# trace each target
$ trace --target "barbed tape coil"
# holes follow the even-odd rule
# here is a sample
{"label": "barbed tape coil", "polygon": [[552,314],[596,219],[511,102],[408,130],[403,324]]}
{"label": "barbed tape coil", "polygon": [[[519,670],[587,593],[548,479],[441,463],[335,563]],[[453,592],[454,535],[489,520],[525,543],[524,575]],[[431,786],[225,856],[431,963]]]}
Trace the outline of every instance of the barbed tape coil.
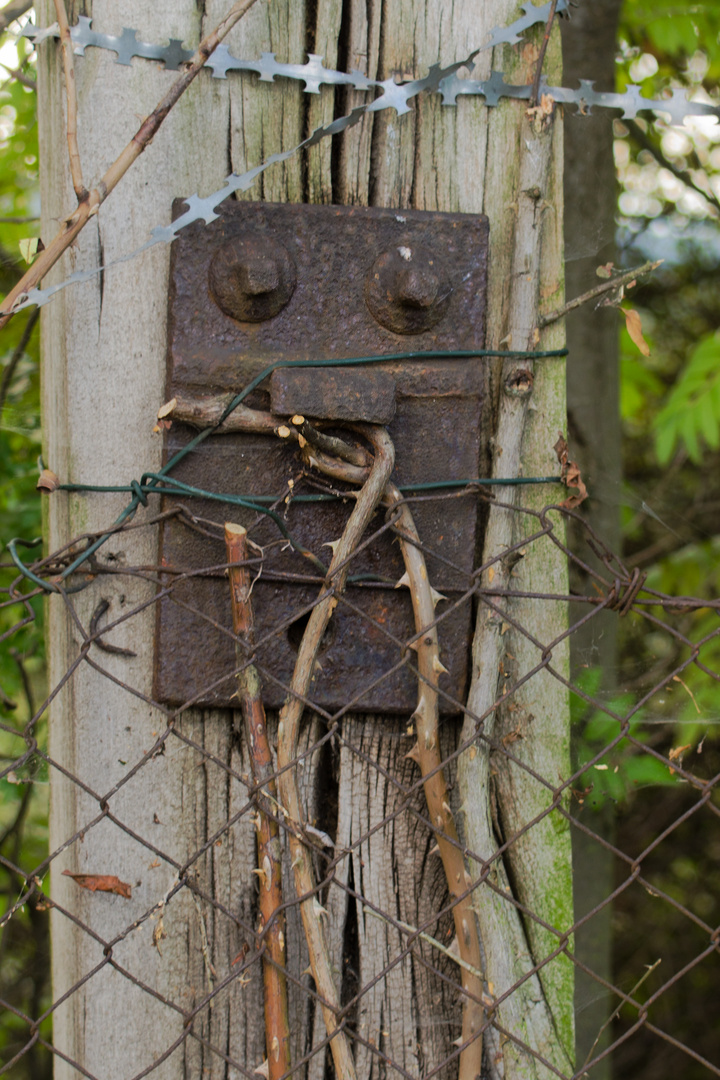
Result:
{"label": "barbed tape coil", "polygon": [[[263,81],[274,81],[275,76],[299,79],[306,82],[306,92],[319,93],[320,84],[347,85],[361,90],[386,86],[384,82],[369,79],[357,70],[348,74],[323,68],[321,55],[310,54],[307,65],[277,63],[273,53],[263,53],[259,61],[248,61],[234,57],[222,42],[204,64],[216,78],[225,78],[229,70],[255,71]],[[85,49],[90,46],[116,52],[118,64],[129,65],[135,56],[164,63],[167,70],[177,70],[194,55],[193,50],[185,49],[180,39],[170,39],[168,45],[162,46],[137,41],[137,30],[124,28],[121,35],[112,35],[92,30],[92,19],[81,15],[70,31],[76,55],[84,55]],[[548,22],[552,4],[548,2],[539,8],[528,2],[522,6],[524,14],[506,27],[497,27],[492,30],[489,41],[476,52],[483,51],[504,44],[513,45],[519,42],[524,31],[539,23]],[[20,33],[37,45],[50,38],[57,38],[60,34],[58,23],[46,28],[39,29],[27,24]],[[556,14],[566,13],[569,7],[569,0],[557,0]]]}
{"label": "barbed tape coil", "polygon": [[[528,101],[532,87],[507,84],[503,72],[493,72],[487,81],[460,79],[457,74],[463,67],[472,70],[478,53],[502,44],[516,44],[525,30],[548,19],[553,5],[549,2],[542,6],[524,5],[524,14],[507,27],[493,29],[489,42],[449,66],[432,65],[426,77],[398,84],[393,78],[383,81],[371,80],[355,71],[348,74],[324,68],[321,57],[311,53],[307,65],[279,64],[272,53],[264,53],[259,61],[236,60],[222,44],[206,62],[215,77],[226,77],[228,70],[245,70],[257,73],[262,81],[274,82],[276,76],[304,81],[307,93],[318,93],[322,84],[343,85],[362,90],[381,89],[379,97],[353,109],[350,113],[314,130],[310,136],[289,150],[270,155],[264,162],[241,174],[231,173],[217,191],[202,199],[197,193],[185,198],[187,210],[168,225],[154,227],[147,243],[106,265],[75,272],[60,283],[20,295],[10,311],[14,313],[30,306],[43,306],[68,285],[89,281],[105,270],[131,260],[159,243],[171,243],[182,229],[197,221],[208,224],[217,218],[216,208],[235,192],[248,190],[266,169],[316,145],[325,138],[351,129],[368,114],[392,108],[400,115],[409,111],[408,102],[425,91],[440,92],[444,105],[455,106],[459,96],[483,96],[488,107],[496,107],[503,96]],[[639,86],[632,86],[623,94],[595,91],[591,81],[582,80],[578,90],[550,86],[542,79],[540,89],[561,104],[576,103],[585,114],[594,106],[621,109],[625,118],[635,117],[641,110],[667,112],[674,124],[688,115],[711,115],[720,118],[720,107],[684,100],[685,90],[674,90],[670,98],[656,101],[644,98]],[[116,52],[118,63],[129,65],[134,56],[163,62],[168,69],[176,69],[193,55],[175,38],[164,47],[137,41],[137,31],[127,28],[118,36],[93,31],[90,19],[82,16],[70,32],[79,55],[90,45]],[[42,30],[26,26],[21,33],[37,45],[60,34],[56,25]],[[558,0],[556,14],[568,12],[569,0]]]}
{"label": "barbed tape coil", "polygon": [[[309,53],[306,64],[280,63],[273,53],[262,53],[258,61],[236,58],[222,42],[204,64],[215,78],[226,78],[230,71],[243,71],[257,74],[261,82],[274,82],[277,77],[304,82],[304,93],[318,94],[322,85],[345,86],[358,91],[378,90],[400,114],[409,111],[405,91],[412,83],[398,83],[393,79],[375,80],[354,69],[347,73],[324,67],[322,55]],[[581,80],[578,89],[552,86],[543,79],[540,89],[560,104],[576,104],[584,116],[593,107],[621,110],[623,118],[634,118],[643,110],[669,114],[672,124],[681,123],[687,116],[708,115],[720,118],[720,107],[705,102],[687,101],[685,88],[674,88],[668,98],[652,99],[643,97],[641,85],[630,84],[624,93],[595,91],[594,80]],[[135,56],[163,63],[167,70],[177,70],[195,54],[184,48],[180,39],[170,39],[167,45],[161,46],[137,40],[137,30],[124,28],[121,35],[110,35],[92,29],[92,19],[81,15],[70,31],[76,54],[83,56],[88,46],[115,52],[117,64],[130,65]],[[496,107],[503,98],[530,99],[531,86],[507,84],[503,72],[493,71],[487,80],[460,79],[455,73],[443,78],[437,87],[445,106],[455,106],[459,96],[482,96],[487,107]],[[536,8],[529,4],[523,5],[525,14],[508,27],[493,29],[489,42],[473,54],[504,44],[517,44],[524,29],[548,20],[551,4]],[[37,45],[49,38],[59,38],[59,27],[54,24],[45,30],[26,25],[21,34]],[[559,0],[556,11],[559,15],[567,13],[570,0]]]}

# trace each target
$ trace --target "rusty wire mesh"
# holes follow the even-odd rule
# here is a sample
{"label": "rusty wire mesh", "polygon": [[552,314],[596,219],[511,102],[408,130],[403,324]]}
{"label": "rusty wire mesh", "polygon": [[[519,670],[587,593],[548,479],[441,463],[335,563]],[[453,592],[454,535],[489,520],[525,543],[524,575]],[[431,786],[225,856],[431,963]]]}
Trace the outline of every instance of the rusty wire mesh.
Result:
{"label": "rusty wire mesh", "polygon": [[[56,822],[47,854],[24,850],[17,841],[24,811],[2,833],[5,956],[24,912],[31,912],[32,933],[40,935],[51,910],[54,928],[91,943],[92,964],[48,988],[45,946],[32,959],[33,971],[14,971],[2,979],[12,1030],[4,1073],[43,1076],[51,1054],[87,1078],[103,1074],[57,1031],[57,1016],[104,971],[129,984],[161,1018],[154,1057],[126,1075],[151,1076],[176,1054],[201,1064],[196,1074],[252,1077],[264,1058],[261,968],[268,929],[258,926],[256,877],[228,884],[227,865],[234,857],[252,866],[257,795],[233,712],[195,708],[219,686],[215,676],[179,704],[158,700],[152,691],[123,677],[136,621],[161,603],[174,605],[215,639],[234,640],[229,615],[223,621],[188,598],[188,581],[213,579],[216,588],[228,588],[221,545],[223,508],[206,517],[193,505],[175,502],[116,531],[110,556],[98,555],[70,580],[84,591],[63,590],[48,603],[68,620],[74,653],[39,705],[30,698],[28,719],[4,696],[2,775],[16,784],[26,805],[35,786],[50,780],[77,801],[75,824],[60,836]],[[719,991],[717,877],[684,887],[664,854],[674,841],[692,858],[694,837],[706,855],[718,848],[718,754],[710,742],[688,761],[673,748],[674,719],[691,694],[690,677],[717,685],[718,603],[660,594],[605,547],[577,512],[557,507],[532,510],[506,505],[523,522],[518,556],[542,539],[558,545],[575,573],[573,591],[522,595],[569,608],[568,628],[554,640],[540,641],[513,616],[513,596],[488,586],[487,566],[451,567],[463,583],[437,606],[439,641],[454,612],[485,606],[537,649],[537,664],[520,678],[501,672],[495,707],[507,707],[520,686],[544,671],[565,686],[573,701],[574,765],[570,776],[533,776],[547,791],[547,810],[525,827],[530,832],[546,814],[560,815],[593,858],[611,863],[611,877],[594,907],[577,912],[573,927],[550,927],[556,946],[545,956],[534,956],[529,978],[561,956],[596,987],[607,1023],[585,1061],[563,1073],[498,1022],[497,1007],[520,988],[486,986],[484,1028],[544,1065],[545,1075],[590,1076],[614,1055],[618,1076],[638,1075],[633,1056],[660,1054],[686,1077],[720,1076],[717,1038],[708,1035],[709,1001]],[[429,856],[438,828],[429,820],[419,770],[410,758],[409,710],[370,719],[359,695],[330,710],[309,694],[297,771],[321,780],[319,793],[304,785],[320,902],[342,964],[340,1021],[365,1076],[451,1076],[458,1070],[461,982],[451,951],[452,905],[440,867]],[[93,746],[80,776],[68,769],[63,746],[44,737],[45,711],[73,689],[87,666],[108,682],[109,700],[128,695],[148,705],[155,726],[142,754],[115,766],[117,781],[106,791],[93,785]],[[294,1076],[328,1076],[328,1041],[319,1022],[318,996],[309,974],[292,874],[283,866]],[[588,656],[570,679],[553,661],[566,643],[596,619],[623,622],[629,636],[662,635],[667,646],[654,664],[638,653],[630,694],[606,688]],[[82,852],[89,835],[100,828],[130,839],[138,859],[132,898],[86,890],[59,871],[113,875],[116,865],[88,866]],[[458,757],[476,744],[519,770],[528,771],[515,738],[487,737],[484,716],[476,716],[472,742],[458,741],[465,701],[442,690],[441,737],[443,764],[454,797]],[[415,1018],[417,1069],[400,1059],[382,1004],[392,999],[394,974],[409,966],[434,1015]],[[213,789],[222,789],[226,817],[217,821],[207,809],[201,829],[188,824],[188,806],[154,806],[153,793],[164,771],[177,768],[181,748],[186,774],[202,769],[208,807]],[[191,569],[161,563],[132,566],[120,551],[134,534],[155,544],[169,520],[205,546],[206,564]],[[191,992],[174,992],[156,974],[172,938],[172,911],[185,900],[199,912],[191,946],[198,965]],[[42,592],[19,576],[3,590],[4,649],[14,647],[21,672]],[[363,869],[402,820],[401,836],[423,854],[424,878],[415,881],[412,859],[382,893],[365,891]],[[519,838],[498,832],[496,851],[464,851],[476,907],[489,889],[519,911],[525,927],[542,918],[493,881],[492,869]],[[396,657],[378,681],[404,673],[418,679],[413,640],[396,639],[359,601],[377,582],[356,581],[338,604],[390,643]],[[612,918],[621,951],[633,954],[617,983],[576,954],[575,937]],[[341,764],[373,791],[358,834],[343,833],[343,795],[333,780]],[[504,496],[479,487],[407,499],[411,509],[429,499],[437,509],[459,499],[478,503],[482,513]],[[362,967],[362,948],[375,923],[383,924],[391,952],[370,976]],[[96,533],[32,564],[35,574],[52,580]],[[123,793],[147,803],[149,827],[141,831],[124,821]],[[313,606],[303,602],[265,634],[286,638]],[[139,935],[150,958],[144,970],[124,963],[124,944]],[[243,1013],[244,1036],[230,1038],[213,1016],[232,1009]],[[392,538],[393,520],[379,515],[363,547]],[[287,695],[289,686],[278,670],[258,662],[262,681]],[[316,593],[323,578],[298,554],[299,572]],[[415,924],[398,914],[412,906],[397,897],[415,892]],[[254,574],[261,572],[265,551],[258,549],[249,561]],[[114,707],[112,717],[97,716],[97,726],[124,722]],[[572,551],[563,537],[568,518],[576,535]],[[33,980],[34,992],[21,996],[22,979]],[[644,926],[662,928],[644,944]],[[277,735],[277,715],[269,714],[270,737]],[[235,662],[222,674],[225,682],[237,673]],[[170,887],[153,884],[159,868]],[[446,561],[443,550],[434,550],[427,559]],[[132,1039],[118,1016],[118,1035]],[[634,813],[642,827],[627,831]]]}

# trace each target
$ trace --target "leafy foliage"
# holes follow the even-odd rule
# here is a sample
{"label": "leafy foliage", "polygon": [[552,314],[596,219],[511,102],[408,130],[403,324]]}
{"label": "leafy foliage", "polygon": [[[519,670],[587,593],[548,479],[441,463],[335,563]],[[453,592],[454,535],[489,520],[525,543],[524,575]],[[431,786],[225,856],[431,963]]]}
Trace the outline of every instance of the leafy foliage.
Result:
{"label": "leafy foliage", "polygon": [[679,441],[684,445],[691,460],[696,464],[700,464],[703,456],[702,441],[712,450],[720,449],[720,335],[716,333],[703,338],[691,353],[689,359],[667,397],[654,422],[656,437],[656,450],[659,463],[664,466],[671,458]]}
{"label": "leafy foliage", "polygon": [[[573,694],[571,698],[571,720],[579,729],[577,755],[579,767],[588,765],[580,781],[580,791],[575,794],[582,801],[595,808],[602,807],[608,800],[617,803],[626,802],[637,788],[656,785],[666,786],[675,782],[667,766],[652,753],[644,753],[639,744],[649,742],[643,710],[635,711],[636,697],[631,694],[618,695],[607,701],[606,710],[590,708],[581,696]],[[595,700],[599,697],[603,674],[600,668],[588,668],[576,684],[584,693]],[[615,716],[622,718],[631,717],[625,728]]]}
{"label": "leafy foliage", "polygon": [[627,0],[623,8],[619,37],[630,46],[654,55],[659,65],[658,78],[676,77],[680,65],[698,51],[702,51],[708,60],[708,78],[716,81],[720,76],[720,7],[714,3],[686,3],[681,0]]}

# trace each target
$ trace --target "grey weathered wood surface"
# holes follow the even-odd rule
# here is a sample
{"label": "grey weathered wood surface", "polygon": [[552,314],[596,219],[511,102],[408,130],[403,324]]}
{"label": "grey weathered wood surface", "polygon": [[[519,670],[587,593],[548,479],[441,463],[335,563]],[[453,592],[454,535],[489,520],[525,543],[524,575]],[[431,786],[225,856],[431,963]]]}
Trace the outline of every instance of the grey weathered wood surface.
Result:
{"label": "grey weathered wood surface", "polygon": [[[108,802],[108,813],[176,861],[159,859],[107,816],[91,827],[101,799],[152,744],[165,717],[83,664],[52,708],[50,754],[69,774],[80,777],[97,798],[56,772],[52,778],[52,847],[85,830],[53,863],[53,896],[107,943],[171,889],[179,867],[243,805],[243,789],[217,764],[171,736],[164,755],[152,760]],[[160,463],[161,443],[151,430],[163,394],[169,249],[158,248],[62,295],[42,313],[46,460],[62,479],[88,483],[125,482]],[[505,334],[513,244],[520,103],[487,112],[478,99],[462,98],[457,109],[442,109],[437,99],[421,98],[403,118],[384,113],[362,124],[333,146],[328,142],[267,172],[246,197],[280,201],[332,201],[488,214],[492,223],[488,341],[496,345]],[[215,190],[231,168],[238,172],[297,142],[309,128],[355,105],[360,95],[326,89],[310,100],[296,83],[270,86],[238,74],[221,83],[201,74],[149,148],[55,272],[56,277],[128,251],[145,240],[152,225],[168,221],[173,196]],[[422,75],[431,63],[465,54],[520,13],[516,0],[401,0],[369,5],[362,0],[260,0],[227,40],[237,56],[272,51],[282,60],[302,62],[308,49],[324,54],[327,63],[363,69],[370,75]],[[61,1051],[106,1080],[123,1080],[152,1065],[182,1033],[182,1017],[107,964],[57,1010],[54,1033]],[[242,930],[217,907],[193,900],[186,889],[165,906],[160,950],[152,945],[153,922],[145,922],[113,947],[116,964],[187,1011],[226,976],[243,943]],[[340,744],[317,752],[303,770],[309,817],[325,828],[328,804],[337,801],[337,843],[355,843],[399,804],[399,789],[349,750],[357,746],[402,783],[417,778],[402,728],[378,718],[345,719]],[[429,1072],[446,1057],[459,1030],[459,1007],[447,985],[414,957],[406,959],[364,997],[355,1018],[362,1038],[378,1043],[413,1076]],[[424,829],[407,812],[366,838],[338,870],[338,877],[413,926],[429,918],[446,896],[440,867]],[[138,58],[130,68],[115,65],[113,55],[90,49],[77,66],[80,106],[80,144],[87,182],[100,174],[175,77]],[[194,1034],[152,1073],[154,1078],[235,1077],[221,1053],[253,1070],[263,1059],[261,980],[258,969],[246,987],[236,979],[195,1022]],[[143,39],[197,41],[224,15],[228,0],[82,1],[69,15],[92,14],[96,28],[114,34],[131,25]],[[191,866],[202,889],[251,927],[255,917],[254,834],[245,818]],[[44,230],[72,203],[65,150],[62,77],[58,50],[51,43],[42,50],[40,99]],[[343,938],[357,927],[358,980],[365,986],[398,954],[398,933],[357,905],[336,884],[327,898],[339,976],[343,968]],[[115,631],[110,640],[135,650],[135,660],[90,652],[102,667],[147,695],[151,693],[154,619],[150,608]],[[47,511],[50,546],[113,521],[125,497],[55,495]],[[53,964],[55,997],[103,961],[103,946],[55,910]],[[538,380],[536,420],[527,439],[527,471],[549,471],[549,448],[565,418],[560,365]],[[191,711],[178,722],[178,731],[242,775],[249,771],[228,713]],[[142,582],[102,580],[73,601],[86,626],[100,597],[110,598],[113,617],[150,595]],[[51,680],[56,682],[78,654],[80,638],[55,597],[50,602]],[[83,892],[59,872],[63,869],[117,875],[134,886],[132,900]],[[156,561],[156,538],[150,530],[125,534],[103,550],[128,566]],[[291,991],[294,1060],[306,1053],[323,1034],[307,1003]],[[300,927],[290,912],[288,931],[290,971],[299,977],[307,965]],[[549,246],[551,307],[561,286],[558,242]],[[554,241],[561,237],[561,200],[555,186],[551,214]],[[370,1051],[358,1049],[359,1075],[375,1075]],[[472,77],[486,78],[492,64],[490,52],[481,55]],[[312,1060],[307,1075],[321,1080],[323,1054]],[[547,551],[539,564],[551,578],[558,566]],[[422,947],[418,950],[442,970],[452,964]],[[40,23],[53,20],[50,0],[41,0]],[[310,746],[320,729],[309,717],[304,736]],[[456,743],[457,727],[445,725],[448,750]],[[57,1063],[59,1080],[76,1075],[71,1066]],[[530,43],[519,50],[527,65],[537,53]],[[495,64],[509,66],[510,49]]]}

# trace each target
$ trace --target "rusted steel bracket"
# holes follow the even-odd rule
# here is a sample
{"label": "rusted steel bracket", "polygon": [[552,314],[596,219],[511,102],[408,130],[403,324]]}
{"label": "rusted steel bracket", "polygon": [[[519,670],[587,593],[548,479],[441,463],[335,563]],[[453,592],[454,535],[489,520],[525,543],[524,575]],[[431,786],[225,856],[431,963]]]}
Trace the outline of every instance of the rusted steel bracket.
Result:
{"label": "rusted steel bracket", "polygon": [[[212,225],[183,230],[174,247],[169,305],[168,396],[195,397],[240,389],[272,362],[483,348],[489,224],[482,216],[362,208],[242,202],[225,207]],[[355,369],[277,369],[246,403],[290,419],[300,417],[338,427],[356,420],[387,424],[396,449],[396,481],[403,485],[482,475],[486,465],[484,364],[478,360],[398,360]],[[381,680],[407,653],[402,646],[415,634],[408,590],[393,588],[403,573],[402,559],[388,531],[354,558],[349,575],[359,577],[333,615],[311,698],[330,712],[355,699],[355,711],[412,712],[417,680],[405,666]],[[201,690],[233,669],[234,643],[220,628],[231,626],[227,586],[221,570],[185,581],[159,604],[155,692],[163,701],[231,705],[233,679],[204,694]],[[317,574],[311,563],[282,543],[275,523],[265,520],[251,530],[252,540],[264,549],[263,570],[254,592],[258,665],[263,669],[265,707],[281,706],[292,672],[304,616],[319,587],[282,578]],[[174,476],[197,487],[253,497],[303,489],[298,443],[268,435],[213,435],[175,469]],[[426,557],[433,587],[451,598],[467,589],[477,547],[478,513],[475,499],[421,502],[412,509],[424,544],[443,558]],[[345,503],[301,503],[280,507],[292,536],[327,564],[330,543],[339,537],[350,509]],[[162,564],[189,571],[224,563],[222,540],[209,541],[173,518],[162,527]],[[442,688],[461,700],[467,676],[471,610],[467,603],[441,622],[439,634],[447,674]],[[168,456],[190,440],[192,429],[176,423],[165,436]],[[222,523],[225,512],[221,504],[193,500],[195,515]],[[250,528],[256,515],[245,510],[238,521]]]}

